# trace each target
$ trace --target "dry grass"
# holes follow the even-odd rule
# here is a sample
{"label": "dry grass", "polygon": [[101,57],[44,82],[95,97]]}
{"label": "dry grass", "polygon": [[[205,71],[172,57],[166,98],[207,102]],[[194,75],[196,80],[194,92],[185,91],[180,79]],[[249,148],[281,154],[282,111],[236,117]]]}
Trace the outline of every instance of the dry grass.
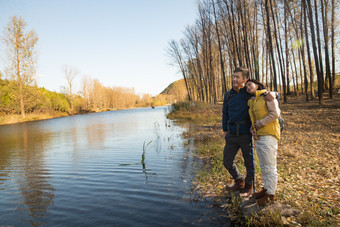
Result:
{"label": "dry grass", "polygon": [[12,124],[26,122],[32,121],[49,119],[58,117],[62,117],[69,116],[65,113],[61,113],[55,112],[53,114],[45,113],[28,113],[25,118],[22,118],[20,114],[14,114],[4,115],[0,115],[0,125]]}
{"label": "dry grass", "polygon": [[[318,226],[327,226],[340,225],[340,216],[339,212],[340,202],[339,157],[340,139],[340,94],[336,94],[335,99],[330,100],[325,96],[325,106],[319,107],[317,99],[307,103],[301,98],[289,97],[287,104],[279,104],[286,123],[279,146],[278,155],[278,167],[279,179],[277,193],[277,200],[281,203],[288,204],[302,211],[300,216],[291,218],[284,223]],[[212,197],[223,206],[225,194],[223,188],[232,181],[231,177],[224,168],[222,162],[222,157],[224,142],[221,127],[221,105],[201,109],[181,110],[177,114],[172,112],[172,118],[194,122],[197,127],[191,127],[192,130],[185,135],[194,139],[195,145],[204,165],[197,172],[196,189],[206,196]],[[262,181],[259,166],[257,161],[256,170],[256,184],[258,189]],[[243,173],[245,172],[242,157],[238,154],[235,161]],[[266,223],[271,223],[273,218],[277,219],[277,215],[263,215],[261,219],[267,219]]]}
{"label": "dry grass", "polygon": [[339,188],[340,184],[339,173],[340,129],[340,98],[338,94],[334,100],[326,99],[324,106],[320,107],[316,100],[308,103],[302,100],[293,100],[288,104],[281,104],[283,115],[287,122],[287,126],[280,141],[278,158],[279,170],[279,180],[278,197],[281,202],[290,204],[301,209],[304,213],[297,220],[302,224],[320,224],[324,225],[339,224],[339,215],[340,195]]}

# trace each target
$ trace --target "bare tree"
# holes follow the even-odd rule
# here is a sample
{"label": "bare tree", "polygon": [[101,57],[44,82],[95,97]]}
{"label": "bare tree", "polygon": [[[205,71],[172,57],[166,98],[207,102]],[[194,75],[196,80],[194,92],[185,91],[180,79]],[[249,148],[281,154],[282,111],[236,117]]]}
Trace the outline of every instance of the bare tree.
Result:
{"label": "bare tree", "polygon": [[[270,19],[269,4],[267,0],[265,0],[265,9],[267,21],[266,28],[267,26],[267,32],[269,45],[269,49],[271,57],[271,61],[273,69],[274,79],[274,90],[277,91],[277,81],[276,68],[274,55],[273,44],[271,32]],[[269,0],[270,2],[272,0]]]}
{"label": "bare tree", "polygon": [[335,79],[335,44],[334,46],[335,40],[335,10],[336,6],[335,5],[335,1],[333,0],[330,1],[332,2],[331,5],[332,9],[331,20],[331,40],[332,58],[332,79],[333,83]]}
{"label": "bare tree", "polygon": [[74,105],[73,104],[73,85],[75,77],[79,74],[79,72],[76,68],[66,65],[64,66],[63,67],[63,71],[67,82],[68,88],[68,92],[70,103],[71,111],[73,112]]}
{"label": "bare tree", "polygon": [[314,89],[314,77],[312,65],[310,50],[309,40],[308,35],[307,20],[307,16],[306,1],[302,0],[302,4],[304,21],[304,26],[305,40],[304,44],[306,45],[307,49],[307,54],[309,67],[310,81],[311,95],[311,99],[313,99],[315,98]]}
{"label": "bare tree", "polygon": [[224,94],[226,91],[226,83],[225,74],[224,65],[222,49],[221,44],[219,28],[217,16],[216,15],[215,4],[214,0],[212,0],[213,11],[214,15],[215,26],[216,34],[218,41],[219,54],[220,60],[221,73],[222,81],[222,93]]}
{"label": "bare tree", "polygon": [[[284,62],[283,55],[281,58],[281,49],[279,45],[279,40],[281,40],[279,36],[279,33],[277,28],[275,15],[274,13],[272,1],[271,0],[269,1],[272,15],[274,31],[275,42],[277,47],[278,61],[280,67],[281,73],[281,77],[283,86],[284,102],[285,103],[287,102],[286,91],[286,84],[284,71],[283,66]],[[268,26],[270,26],[269,23]]]}
{"label": "bare tree", "polygon": [[[315,24],[316,28],[315,32],[317,36],[317,42],[318,52],[319,62],[319,66],[321,77],[322,85],[321,83],[322,88],[322,92],[324,92],[324,84],[325,86],[324,79],[324,73],[323,66],[322,53],[321,38],[319,25],[318,12],[318,7],[317,3],[320,1],[314,0],[314,6],[315,10],[314,12],[315,20]],[[312,14],[312,9],[311,12]]]}
{"label": "bare tree", "polygon": [[318,90],[319,104],[322,105],[323,105],[323,83],[322,79],[323,77],[322,72],[320,69],[319,59],[317,49],[315,33],[314,34],[315,28],[314,30],[313,14],[311,4],[311,0],[303,0],[307,2],[308,14],[308,16],[310,24],[311,29],[312,45],[314,57],[316,67],[318,82]]}
{"label": "bare tree", "polygon": [[321,6],[323,26],[324,42],[325,57],[326,63],[326,81],[328,78],[329,86],[329,95],[330,99],[333,99],[332,84],[331,74],[330,65],[329,53],[328,42],[328,19],[328,9],[329,9],[328,5],[328,1],[322,0],[321,1]]}
{"label": "bare tree", "polygon": [[184,61],[180,47],[178,43],[174,40],[173,40],[169,42],[168,55],[170,57],[173,59],[175,66],[177,63],[177,65],[182,73],[188,93],[188,97],[189,101],[191,100],[191,96],[189,88],[186,70],[186,64]]}
{"label": "bare tree", "polygon": [[[314,75],[317,75],[318,95],[321,106],[323,101],[323,70],[322,59],[325,55],[327,78],[334,77],[335,71],[335,36],[336,25],[334,15],[336,1],[326,0],[319,1],[305,0],[280,1],[266,0],[235,1],[229,0],[198,0],[197,18],[194,25],[187,27],[184,34],[185,38],[177,42],[173,41],[169,43],[170,56],[181,71],[186,82],[188,92],[193,100],[199,100],[205,102],[214,102],[222,97],[225,90],[228,90],[231,85],[231,73],[236,66],[245,66],[249,68],[251,78],[255,78],[265,82],[273,90],[281,90],[283,99],[286,103],[291,83],[297,95],[306,93],[306,102],[309,98],[309,86],[312,99],[314,95]],[[322,14],[322,32],[319,28],[319,19]],[[332,49],[332,60],[327,59]],[[332,72],[329,71],[332,62]],[[329,40],[331,47],[327,47]],[[332,24],[329,19],[332,15]]]}
{"label": "bare tree", "polygon": [[35,49],[38,41],[38,37],[34,30],[31,30],[27,32],[25,31],[27,24],[21,17],[13,16],[5,29],[4,34],[3,41],[6,47],[8,60],[8,66],[7,70],[10,74],[10,78],[16,83],[17,87],[17,91],[18,99],[20,104],[21,116],[25,119],[25,105],[26,87],[34,82],[34,78],[33,77],[36,71],[37,58]]}
{"label": "bare tree", "polygon": [[88,109],[89,109],[90,105],[90,90],[91,80],[89,76],[85,76],[85,74],[82,78],[81,85],[81,93],[83,97],[86,101],[85,108]]}

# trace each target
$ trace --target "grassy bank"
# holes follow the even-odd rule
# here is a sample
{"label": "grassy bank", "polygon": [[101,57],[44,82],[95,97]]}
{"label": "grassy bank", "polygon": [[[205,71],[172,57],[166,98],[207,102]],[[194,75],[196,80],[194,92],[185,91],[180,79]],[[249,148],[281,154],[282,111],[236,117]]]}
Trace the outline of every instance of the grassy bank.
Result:
{"label": "grassy bank", "polygon": [[[234,198],[226,200],[227,193],[224,189],[227,184],[232,183],[232,179],[222,164],[224,141],[221,127],[222,105],[191,104],[185,103],[175,105],[174,110],[168,117],[183,122],[192,122],[195,126],[184,135],[193,139],[197,154],[207,165],[197,171],[197,176],[193,186],[199,191],[203,197],[211,197],[222,207],[227,207],[235,221],[241,224],[268,225],[284,225],[323,226],[335,226],[340,224],[339,217],[340,198],[339,185],[339,172],[340,113],[340,95],[336,93],[336,98],[330,101],[325,95],[325,106],[319,107],[317,99],[306,103],[302,98],[289,97],[288,104],[279,104],[286,123],[279,146],[278,155],[278,171],[279,177],[277,193],[277,202],[287,204],[300,210],[301,214],[295,217],[285,218],[277,212],[268,212],[258,217],[254,217],[247,220],[239,216],[239,200]],[[258,160],[255,156],[256,164],[256,186],[260,189],[262,180]],[[242,173],[246,173],[240,151],[236,158],[236,162]]]}
{"label": "grassy bank", "polygon": [[76,115],[80,115],[85,114],[102,112],[128,109],[141,108],[146,108],[144,107],[133,107],[135,108],[130,108],[110,109],[97,109],[96,111],[92,110],[85,110],[78,112],[72,114],[67,112],[55,111],[40,112],[34,113],[26,113],[26,115],[24,119],[21,115],[22,114],[6,114],[0,113],[0,125],[3,125],[20,123],[33,121],[44,120],[55,118],[71,116]]}
{"label": "grassy bank", "polygon": [[26,114],[26,117],[24,118],[19,114],[6,114],[0,115],[0,125],[13,124],[19,123],[32,121],[43,120],[61,117],[69,116],[67,113],[63,112],[55,112],[53,113],[32,113]]}

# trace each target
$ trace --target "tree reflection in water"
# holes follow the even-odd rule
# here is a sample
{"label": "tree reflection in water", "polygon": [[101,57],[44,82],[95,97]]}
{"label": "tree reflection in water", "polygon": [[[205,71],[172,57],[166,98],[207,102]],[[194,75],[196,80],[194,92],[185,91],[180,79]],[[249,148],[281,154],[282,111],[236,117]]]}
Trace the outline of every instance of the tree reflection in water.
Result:
{"label": "tree reflection in water", "polygon": [[[1,176],[7,175],[9,180],[14,179],[18,184],[17,189],[20,194],[20,203],[13,204],[16,210],[22,212],[21,221],[25,223],[29,223],[33,226],[38,226],[47,224],[47,217],[49,216],[48,207],[54,203],[54,192],[55,190],[50,182],[50,174],[48,170],[45,166],[45,162],[44,151],[50,140],[51,136],[48,132],[39,130],[38,128],[28,130],[27,123],[16,125],[15,128],[20,127],[21,134],[17,134],[15,135],[9,130],[0,137],[0,143],[3,149],[1,149],[0,166]],[[10,172],[13,167],[17,169],[19,174],[14,174]],[[16,166],[10,166],[17,162]]]}

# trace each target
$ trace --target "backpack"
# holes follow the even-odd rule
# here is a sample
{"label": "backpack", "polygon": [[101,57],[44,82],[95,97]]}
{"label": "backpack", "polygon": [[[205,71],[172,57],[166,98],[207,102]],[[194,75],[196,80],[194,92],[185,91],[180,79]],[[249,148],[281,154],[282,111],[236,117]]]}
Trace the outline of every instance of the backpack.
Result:
{"label": "backpack", "polygon": [[281,134],[284,128],[285,122],[283,118],[281,117],[281,113],[278,118],[279,126],[280,124],[280,128]]}

